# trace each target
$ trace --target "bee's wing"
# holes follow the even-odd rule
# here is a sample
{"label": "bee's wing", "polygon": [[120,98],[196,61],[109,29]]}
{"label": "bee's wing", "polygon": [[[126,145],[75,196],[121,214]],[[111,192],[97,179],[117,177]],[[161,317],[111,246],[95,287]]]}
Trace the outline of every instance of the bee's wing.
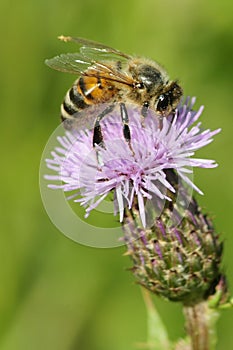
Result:
{"label": "bee's wing", "polygon": [[132,77],[125,72],[120,70],[115,67],[110,63],[100,62],[94,61],[92,65],[89,70],[89,71],[85,72],[86,77],[87,76],[93,76],[95,77],[113,81],[124,84],[132,86],[137,83]]}
{"label": "bee's wing", "polygon": [[[82,38],[66,37],[59,38],[66,41],[72,41],[81,45],[80,49],[80,53],[83,55],[84,59],[90,60],[93,64],[92,68],[98,71],[99,76],[103,77],[103,78],[116,81],[130,85],[134,83],[134,80],[131,78],[119,68],[117,68],[117,64],[127,62],[132,57],[118,50],[100,43]],[[112,64],[115,63],[115,66]]]}
{"label": "bee's wing", "polygon": [[84,72],[91,64],[91,62],[83,57],[83,55],[79,53],[68,53],[66,54],[62,54],[53,58],[45,60],[45,63],[50,67],[56,70],[75,74],[84,74]]}
{"label": "bee's wing", "polygon": [[78,37],[77,38],[68,36],[60,36],[59,39],[66,42],[71,41],[72,41],[80,45],[80,51],[83,55],[83,56],[88,58],[92,60],[127,60],[131,58],[132,57],[118,50],[97,42],[82,38]]}
{"label": "bee's wing", "polygon": [[131,57],[117,50],[102,44],[96,42],[81,38],[77,38],[60,36],[59,39],[66,42],[71,41],[78,43],[80,46],[80,53],[74,53],[62,54],[53,58],[45,60],[45,63],[50,67],[56,70],[77,74],[82,74],[88,68],[95,64],[93,63],[104,61],[124,61],[129,59]]}
{"label": "bee's wing", "polygon": [[99,43],[80,38],[65,37],[61,36],[60,39],[64,41],[74,41],[81,45],[79,53],[74,53],[62,54],[51,59],[46,60],[45,63],[52,68],[60,71],[106,79],[129,85],[132,85],[136,83],[132,77],[118,67],[117,62],[126,61],[131,57],[119,51]]}
{"label": "bee's wing", "polygon": [[45,62],[49,67],[59,71],[76,74],[77,75],[82,75],[95,77],[118,82],[129,85],[136,83],[135,80],[126,73],[117,69],[118,68],[111,65],[113,64],[109,64],[102,62],[94,61],[90,61],[78,53],[68,53],[66,54],[62,54],[53,58],[45,60]]}
{"label": "bee's wing", "polygon": [[134,84],[136,82],[128,74],[121,69],[121,65],[131,59],[132,57],[118,50],[100,43],[82,38],[77,38],[69,37],[68,41],[72,41],[77,43],[82,46],[80,48],[80,53],[83,55],[84,59],[90,60],[92,62],[92,66],[90,72],[87,72],[87,76],[93,74],[93,68],[98,75],[98,77],[123,83],[130,85]]}

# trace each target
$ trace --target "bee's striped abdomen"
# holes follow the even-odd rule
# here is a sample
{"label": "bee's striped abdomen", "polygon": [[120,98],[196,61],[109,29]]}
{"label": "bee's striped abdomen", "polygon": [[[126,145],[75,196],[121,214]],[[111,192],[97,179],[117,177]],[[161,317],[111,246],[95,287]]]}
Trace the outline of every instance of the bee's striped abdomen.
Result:
{"label": "bee's striped abdomen", "polygon": [[80,112],[90,106],[93,105],[106,102],[111,100],[115,95],[117,90],[110,82],[105,79],[97,77],[91,76],[81,76],[74,84],[71,89],[67,92],[63,102],[61,106],[61,118],[64,123],[66,129],[72,128],[72,122],[76,119],[78,123],[79,112]]}
{"label": "bee's striped abdomen", "polygon": [[70,90],[68,90],[66,94],[63,102],[61,106],[61,117],[62,121],[66,120],[67,119],[72,119],[79,115],[76,113],[85,108],[89,106],[88,105],[84,100],[84,99],[83,95],[78,92],[77,88],[77,84],[78,83],[74,84]]}

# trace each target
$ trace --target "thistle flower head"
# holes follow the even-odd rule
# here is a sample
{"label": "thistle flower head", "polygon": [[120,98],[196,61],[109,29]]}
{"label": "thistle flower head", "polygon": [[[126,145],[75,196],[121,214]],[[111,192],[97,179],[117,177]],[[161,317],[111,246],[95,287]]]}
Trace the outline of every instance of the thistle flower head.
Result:
{"label": "thistle flower head", "polygon": [[138,283],[154,293],[172,301],[180,301],[187,305],[195,304],[206,299],[215,292],[216,287],[223,277],[220,267],[223,247],[223,245],[214,229],[210,218],[203,214],[198,206],[196,201],[192,198],[188,208],[183,215],[178,225],[176,221],[171,220],[173,210],[177,210],[177,215],[179,215],[179,210],[174,204],[174,208],[167,207],[163,211],[162,215],[155,220],[154,225],[148,230],[138,227],[135,217],[138,216],[136,204],[131,210],[126,210],[123,227],[124,235],[124,240],[127,246],[127,253],[131,258],[133,262],[132,272],[135,276]]}
{"label": "thistle flower head", "polygon": [[[119,212],[124,234],[123,240],[127,247],[127,253],[132,258],[133,264],[132,270],[139,283],[151,291],[173,301],[181,301],[187,305],[198,302],[210,296],[221,278],[220,266],[222,251],[222,246],[209,218],[202,214],[195,201],[188,193],[190,189],[202,194],[201,190],[194,184],[190,176],[194,167],[213,168],[217,164],[212,160],[195,158],[195,151],[212,142],[212,137],[221,130],[202,130],[198,120],[202,113],[203,107],[193,112],[194,99],[187,99],[185,103],[179,105],[175,114],[161,119],[150,110],[145,120],[141,118],[140,110],[134,106],[127,105],[131,138],[130,144],[124,138],[120,112],[117,108],[101,121],[104,147],[97,146],[93,148],[93,130],[75,128],[58,138],[59,146],[51,153],[52,157],[46,160],[48,167],[57,173],[53,175],[48,175],[46,179],[59,181],[61,183],[48,185],[54,189],[61,189],[67,192],[73,191],[72,198],[86,208],[86,217],[110,192],[114,194],[115,213]],[[178,197],[184,206],[179,208]],[[151,207],[148,203],[154,203]]]}
{"label": "thistle flower head", "polygon": [[[162,208],[165,201],[172,201],[171,193],[176,193],[177,189],[167,178],[166,171],[173,168],[179,178],[191,188],[201,194],[201,190],[196,186],[190,178],[193,167],[212,168],[217,164],[212,160],[194,158],[195,151],[212,142],[212,137],[220,131],[201,130],[201,124],[198,120],[202,113],[203,106],[197,112],[192,110],[195,99],[186,99],[184,104],[179,105],[175,114],[161,120],[150,110],[148,116],[142,121],[140,110],[134,106],[127,106],[131,136],[131,148],[124,139],[120,112],[117,108],[102,120],[101,124],[105,148],[97,147],[93,149],[92,144],[93,130],[76,130],[58,138],[60,145],[51,153],[52,158],[47,160],[47,166],[55,171],[57,175],[48,175],[47,179],[61,182],[57,184],[49,184],[52,189],[62,188],[65,192],[76,191],[72,198],[86,208],[86,217],[110,192],[114,191],[114,202],[115,212],[119,212],[121,222],[123,221],[125,208],[131,209],[135,198],[137,199],[142,227],[146,226],[145,201],[155,198]],[[101,164],[96,155],[96,150],[100,156]]]}

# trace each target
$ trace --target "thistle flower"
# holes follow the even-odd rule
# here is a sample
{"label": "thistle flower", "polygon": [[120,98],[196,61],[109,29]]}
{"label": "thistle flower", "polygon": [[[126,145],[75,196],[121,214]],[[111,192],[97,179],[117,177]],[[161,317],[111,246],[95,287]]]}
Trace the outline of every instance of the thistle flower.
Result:
{"label": "thistle flower", "polygon": [[[169,168],[174,170],[181,181],[202,195],[201,191],[190,178],[193,167],[211,168],[216,167],[216,163],[212,160],[193,158],[195,151],[212,142],[212,137],[220,131],[201,130],[201,123],[197,122],[203,111],[203,106],[197,112],[192,110],[195,101],[193,97],[178,106],[175,116],[171,116],[162,119],[162,125],[158,117],[150,111],[142,124],[139,109],[134,106],[127,106],[129,117],[129,125],[131,133],[131,148],[124,139],[120,114],[117,108],[101,122],[103,132],[105,148],[97,147],[94,151],[92,144],[93,130],[73,130],[58,138],[60,145],[52,153],[52,158],[47,160],[47,166],[58,174],[45,177],[48,179],[60,181],[60,184],[51,184],[48,186],[54,189],[62,188],[65,192],[74,191],[72,198],[86,208],[86,217],[110,192],[114,191],[114,203],[115,213],[119,212],[121,223],[124,218],[125,208],[131,209],[135,198],[138,204],[141,223],[143,227],[147,227],[145,202],[155,200],[160,213],[166,201],[171,201],[177,190],[172,183],[168,181],[166,172]],[[101,156],[101,166],[96,156],[96,149]]]}

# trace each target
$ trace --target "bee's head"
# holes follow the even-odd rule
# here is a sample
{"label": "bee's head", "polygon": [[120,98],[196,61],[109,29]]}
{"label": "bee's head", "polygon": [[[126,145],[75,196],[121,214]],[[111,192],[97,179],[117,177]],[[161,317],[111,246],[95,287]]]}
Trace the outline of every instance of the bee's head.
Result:
{"label": "bee's head", "polygon": [[155,101],[155,108],[156,112],[160,115],[166,116],[170,114],[177,106],[182,96],[183,92],[182,88],[180,86],[176,81],[172,81],[164,88],[158,96]]}

